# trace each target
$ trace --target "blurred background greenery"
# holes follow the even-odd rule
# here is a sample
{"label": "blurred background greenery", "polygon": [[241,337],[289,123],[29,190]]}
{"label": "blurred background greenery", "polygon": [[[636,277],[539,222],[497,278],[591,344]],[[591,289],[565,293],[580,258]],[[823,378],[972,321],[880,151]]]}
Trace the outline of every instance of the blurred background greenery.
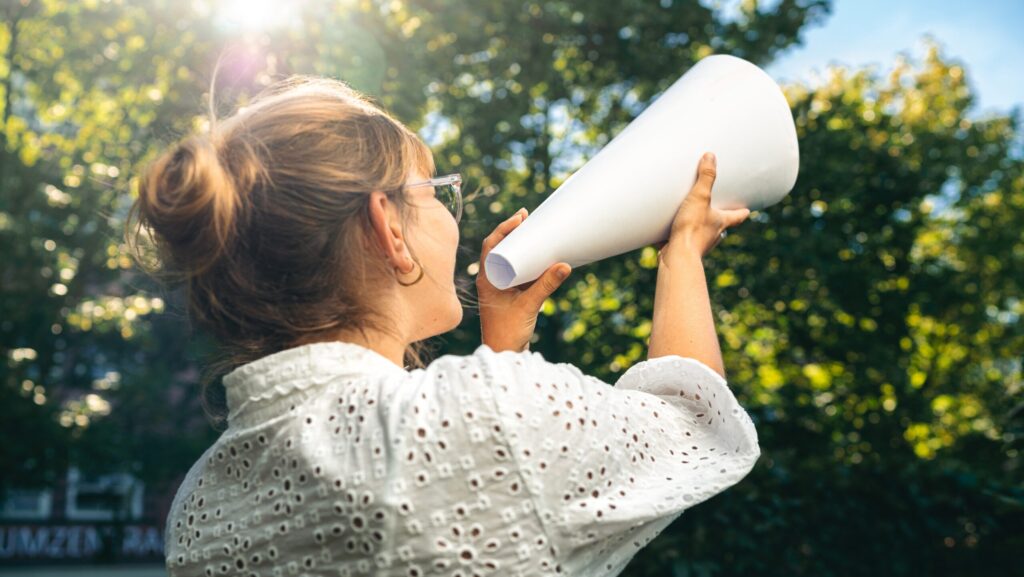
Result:
{"label": "blurred background greenery", "polygon": [[[134,269],[119,235],[142,166],[181,135],[203,127],[213,65],[223,56],[217,91],[223,115],[271,82],[297,72],[337,77],[372,95],[433,146],[440,172],[460,171],[468,192],[457,275],[472,279],[482,238],[520,205],[532,209],[697,60],[712,53],[735,54],[765,67],[831,13],[830,0],[742,1],[729,17],[696,0],[406,0],[273,3],[237,0],[2,0],[0,60],[0,490],[53,484],[73,465],[94,472],[129,471],[155,491],[173,491],[194,459],[221,433],[204,419],[197,380],[213,343],[188,325],[179,291],[158,286]],[[782,203],[754,214],[705,260],[730,385],[757,423],[763,455],[751,475],[735,487],[685,514],[637,556],[624,575],[1020,575],[1024,540],[1024,485],[1021,478],[1024,239],[1024,168],[1018,112],[976,114],[969,65],[950,57],[932,40],[923,58],[897,57],[885,70],[831,67],[820,84],[785,84],[801,143],[801,169],[796,188]],[[611,382],[646,355],[657,265],[653,246],[580,268],[543,307],[533,350]],[[471,309],[458,329],[437,339],[437,353],[469,354],[479,343],[479,321]]]}

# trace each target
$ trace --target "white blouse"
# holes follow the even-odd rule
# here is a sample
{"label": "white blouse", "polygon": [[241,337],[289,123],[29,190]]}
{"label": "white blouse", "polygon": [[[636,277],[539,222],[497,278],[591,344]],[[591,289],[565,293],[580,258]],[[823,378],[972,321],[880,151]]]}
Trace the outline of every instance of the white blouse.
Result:
{"label": "white blouse", "polygon": [[672,355],[638,362],[611,386],[569,364],[548,362],[539,352],[496,352],[483,344],[468,356],[443,355],[424,368],[407,371],[371,349],[351,343],[321,342],[284,350],[240,367],[225,377],[229,427],[192,467],[177,493],[167,520],[165,553],[169,576],[453,576],[618,575],[633,556],[680,514],[740,481],[752,468],[760,452],[755,427],[720,375],[696,359]]}

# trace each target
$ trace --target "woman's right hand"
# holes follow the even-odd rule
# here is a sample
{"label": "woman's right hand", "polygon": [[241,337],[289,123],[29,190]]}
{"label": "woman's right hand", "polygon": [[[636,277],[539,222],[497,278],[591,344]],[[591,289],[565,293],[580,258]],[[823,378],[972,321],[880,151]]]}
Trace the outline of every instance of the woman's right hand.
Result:
{"label": "woman's right hand", "polygon": [[672,225],[669,239],[656,245],[659,249],[659,257],[670,252],[695,252],[702,257],[711,251],[722,239],[722,232],[743,222],[751,214],[748,208],[723,210],[710,207],[711,191],[716,175],[716,163],[714,155],[709,152],[702,157],[698,170],[698,179],[678,210]]}

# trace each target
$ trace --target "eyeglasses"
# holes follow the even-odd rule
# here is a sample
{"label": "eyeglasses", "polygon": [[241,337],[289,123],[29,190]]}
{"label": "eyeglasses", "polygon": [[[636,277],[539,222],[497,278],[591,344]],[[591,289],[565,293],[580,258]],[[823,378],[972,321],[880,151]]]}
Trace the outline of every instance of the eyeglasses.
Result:
{"label": "eyeglasses", "polygon": [[460,174],[455,173],[444,176],[433,178],[429,180],[405,185],[406,188],[410,188],[422,186],[433,186],[435,189],[435,197],[446,206],[454,216],[457,223],[461,220],[462,208],[462,203],[461,186],[462,180]]}

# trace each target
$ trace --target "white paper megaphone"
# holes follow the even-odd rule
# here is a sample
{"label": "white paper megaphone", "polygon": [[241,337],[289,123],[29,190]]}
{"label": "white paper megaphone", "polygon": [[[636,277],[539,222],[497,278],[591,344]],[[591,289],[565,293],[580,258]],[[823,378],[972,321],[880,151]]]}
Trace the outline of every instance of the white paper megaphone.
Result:
{"label": "white paper megaphone", "polygon": [[723,209],[748,208],[756,211],[782,200],[794,186],[799,166],[799,152],[795,127],[789,106],[779,86],[759,67],[740,58],[724,55],[706,56],[683,75],[585,165],[567,179],[530,216],[490,251],[484,263],[487,280],[501,290],[534,280],[556,262],[568,262],[573,268],[668,239],[674,217],[696,179],[700,156],[709,150],[717,156],[717,176],[712,192],[711,206]]}

